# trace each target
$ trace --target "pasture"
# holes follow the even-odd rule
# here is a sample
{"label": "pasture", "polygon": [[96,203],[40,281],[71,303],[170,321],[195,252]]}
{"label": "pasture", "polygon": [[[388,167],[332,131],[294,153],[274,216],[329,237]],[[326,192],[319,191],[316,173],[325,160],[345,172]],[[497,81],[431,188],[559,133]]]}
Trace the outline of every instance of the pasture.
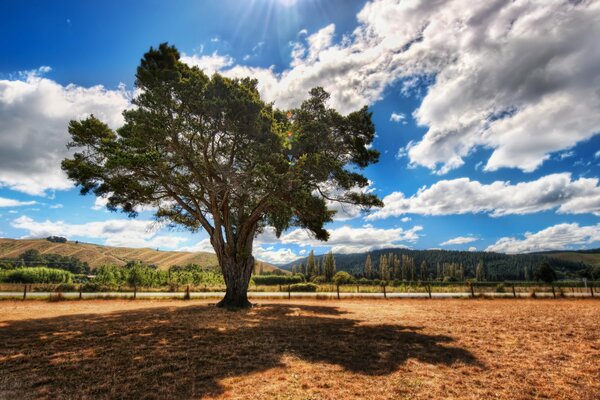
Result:
{"label": "pasture", "polygon": [[528,399],[533,398],[573,399],[596,399],[600,397],[600,303],[593,299],[444,299],[365,300],[321,301],[303,300],[260,300],[253,309],[234,311],[217,309],[206,301],[150,300],[145,301],[113,300],[68,301],[53,303],[42,301],[1,301],[0,307],[0,398],[185,398],[326,399],[359,398],[385,399],[474,398]]}

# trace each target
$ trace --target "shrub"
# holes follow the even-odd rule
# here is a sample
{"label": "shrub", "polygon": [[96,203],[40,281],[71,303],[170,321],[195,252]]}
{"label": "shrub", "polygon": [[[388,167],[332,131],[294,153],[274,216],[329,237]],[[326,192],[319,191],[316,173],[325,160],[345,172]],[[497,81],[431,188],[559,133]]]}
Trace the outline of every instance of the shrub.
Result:
{"label": "shrub", "polygon": [[338,285],[350,284],[354,284],[356,281],[354,277],[347,272],[343,271],[341,271],[336,273],[333,277],[333,281]]}
{"label": "shrub", "polygon": [[373,281],[369,279],[365,278],[360,278],[357,282],[358,284],[363,285],[372,285],[373,283]]}
{"label": "shrub", "polygon": [[316,284],[322,284],[327,282],[327,280],[325,276],[321,275],[317,276],[315,276],[311,278],[311,282],[315,283]]}
{"label": "shrub", "polygon": [[44,267],[24,267],[0,272],[0,282],[13,283],[72,283],[72,273],[64,270]]}
{"label": "shrub", "polygon": [[502,283],[500,283],[496,285],[496,292],[499,293],[504,293],[505,291],[505,285]]}
{"label": "shrub", "polygon": [[298,284],[294,284],[290,285],[290,291],[295,292],[316,292],[318,287],[319,286],[313,283],[296,283]]}
{"label": "shrub", "polygon": [[253,277],[254,281],[256,285],[281,285],[301,283],[304,281],[303,277],[299,275],[259,275]]}

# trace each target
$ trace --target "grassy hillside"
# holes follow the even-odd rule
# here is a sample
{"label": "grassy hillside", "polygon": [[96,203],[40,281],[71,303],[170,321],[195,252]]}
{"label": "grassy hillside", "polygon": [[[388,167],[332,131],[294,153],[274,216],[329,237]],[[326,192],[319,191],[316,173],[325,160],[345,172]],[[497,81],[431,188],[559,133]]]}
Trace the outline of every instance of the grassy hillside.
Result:
{"label": "grassy hillside", "polygon": [[572,251],[554,252],[538,253],[544,256],[571,262],[576,263],[581,263],[595,266],[600,264],[600,252],[597,250],[588,250],[584,251]]}
{"label": "grassy hillside", "polygon": [[[89,264],[92,269],[107,264],[122,265],[129,261],[141,261],[145,263],[158,265],[161,269],[166,269],[173,265],[184,265],[192,263],[208,267],[217,265],[217,258],[213,253],[201,252],[196,253],[172,251],[159,251],[147,248],[136,248],[114,247],[78,242],[55,243],[42,239],[29,239],[21,240],[0,238],[0,259],[15,258],[27,250],[33,249],[38,251],[42,254],[57,254],[63,256],[75,257]],[[278,268],[263,262],[263,269],[267,272]]]}

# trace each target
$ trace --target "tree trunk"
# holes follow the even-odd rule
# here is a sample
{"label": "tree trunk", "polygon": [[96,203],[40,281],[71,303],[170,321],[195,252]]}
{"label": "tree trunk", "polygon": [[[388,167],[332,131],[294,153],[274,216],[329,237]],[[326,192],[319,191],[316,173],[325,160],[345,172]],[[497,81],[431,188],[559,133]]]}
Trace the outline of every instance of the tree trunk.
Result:
{"label": "tree trunk", "polygon": [[246,258],[236,259],[232,257],[223,256],[221,259],[221,266],[226,286],[226,292],[225,296],[217,305],[217,307],[232,308],[245,308],[253,306],[248,300],[247,293],[249,284],[254,265],[254,257],[251,255]]}

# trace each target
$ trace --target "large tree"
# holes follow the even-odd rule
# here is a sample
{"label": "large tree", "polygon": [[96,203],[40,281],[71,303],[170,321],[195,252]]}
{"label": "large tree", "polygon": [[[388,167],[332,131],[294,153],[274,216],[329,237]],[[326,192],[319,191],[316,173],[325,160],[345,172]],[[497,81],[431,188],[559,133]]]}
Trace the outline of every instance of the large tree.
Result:
{"label": "large tree", "polygon": [[199,69],[182,63],[177,48],[164,44],[146,52],[136,72],[136,94],[131,107],[123,112],[125,124],[115,131],[93,116],[80,121],[71,121],[68,128],[72,138],[69,147],[77,149],[72,158],[63,160],[62,167],[80,187],[82,194],[91,193],[108,198],[108,209],[120,209],[134,217],[140,206],[154,206],[158,220],[174,226],[182,226],[193,231],[206,230],[222,270],[227,288],[226,294],[219,306],[248,307],[247,290],[254,263],[252,251],[254,238],[267,227],[273,227],[277,235],[291,227],[306,229],[318,240],[327,240],[329,235],[324,226],[335,214],[327,205],[338,202],[359,206],[365,210],[383,204],[377,197],[362,190],[369,182],[359,171],[378,160],[379,152],[370,148],[375,132],[370,113],[366,107],[343,116],[327,105],[329,95],[321,88],[312,89],[307,99],[296,109],[280,110],[260,98],[256,79],[228,79],[218,74],[208,76]]}

